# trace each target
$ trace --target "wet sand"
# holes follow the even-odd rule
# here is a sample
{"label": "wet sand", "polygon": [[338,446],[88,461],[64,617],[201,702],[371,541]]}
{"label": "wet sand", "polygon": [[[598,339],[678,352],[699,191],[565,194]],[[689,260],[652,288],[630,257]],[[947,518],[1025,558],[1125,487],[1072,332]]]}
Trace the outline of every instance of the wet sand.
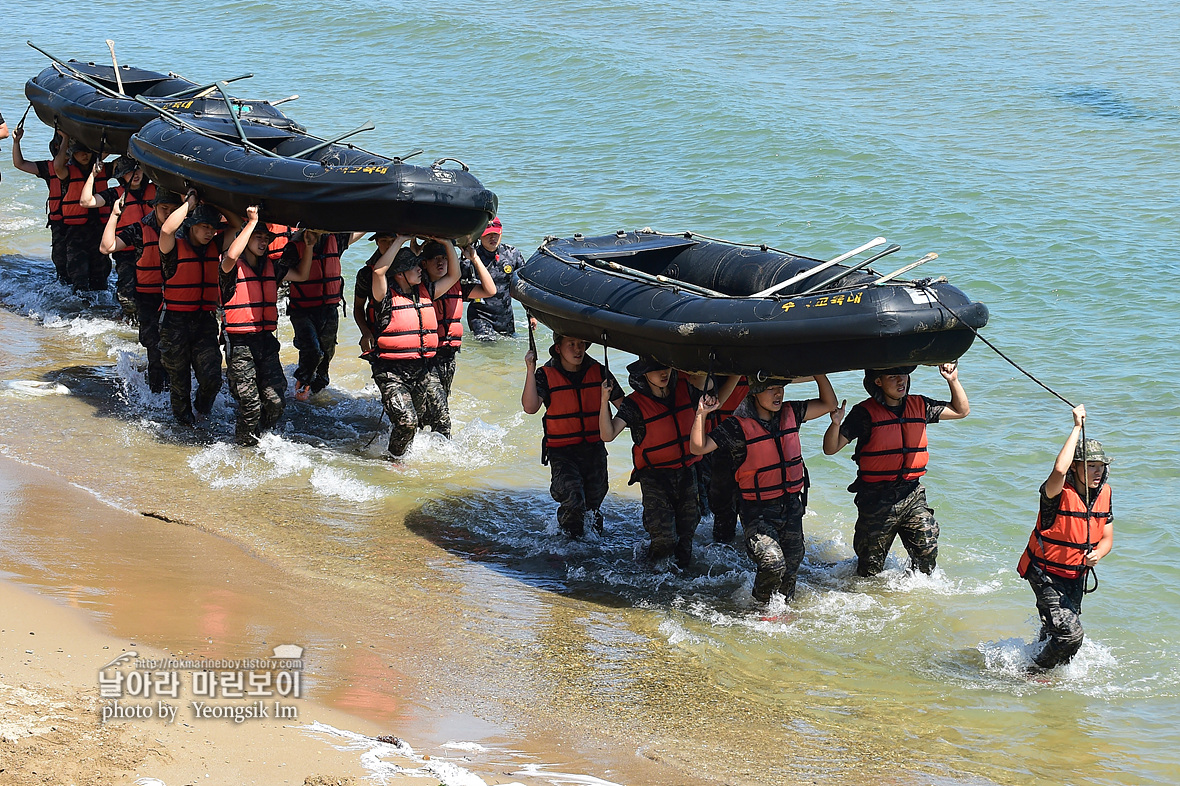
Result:
{"label": "wet sand", "polygon": [[[460,767],[489,784],[552,782],[529,769],[597,774],[570,783],[678,783],[683,777],[619,742],[569,734],[556,725],[538,729],[520,707],[506,706],[469,684],[448,684],[415,670],[446,655],[421,638],[390,635],[375,643],[358,638],[348,630],[373,629],[372,610],[359,603],[349,619],[347,602],[328,588],[275,569],[230,542],[197,528],[116,509],[45,469],[0,456],[0,651],[0,702],[9,702],[0,731],[4,765],[0,783],[119,783],[152,776],[171,786],[211,775],[219,783],[323,783],[381,773],[392,778],[431,775],[447,783],[446,766]],[[122,652],[134,650],[142,657],[243,659],[268,657],[275,645],[292,643],[304,647],[305,698],[298,700],[298,721],[203,719],[192,717],[184,700],[174,723],[142,718],[102,722],[97,670]],[[396,734],[416,749],[410,756],[370,738]],[[370,739],[308,731],[313,722]],[[355,749],[342,753],[333,746],[352,743]],[[450,741],[479,744],[446,747]],[[504,725],[487,719],[513,719]]]}

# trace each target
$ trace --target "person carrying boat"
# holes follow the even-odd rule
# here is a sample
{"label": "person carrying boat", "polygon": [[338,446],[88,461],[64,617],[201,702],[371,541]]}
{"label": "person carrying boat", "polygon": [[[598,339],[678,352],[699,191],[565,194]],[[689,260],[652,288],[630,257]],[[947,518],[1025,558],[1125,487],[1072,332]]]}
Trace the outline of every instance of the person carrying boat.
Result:
{"label": "person carrying boat", "polygon": [[600,412],[604,380],[611,384],[617,407],[623,398],[616,379],[598,361],[586,354],[589,342],[555,332],[549,360],[539,369],[535,350],[531,349],[525,355],[526,374],[521,399],[522,408],[528,414],[534,414],[544,406],[541,464],[549,464],[551,475],[551,495],[558,504],[557,521],[562,531],[572,539],[584,535],[587,513],[593,513],[593,526],[601,533],[603,526],[603,517],[600,509],[608,489],[607,450],[600,434]]}
{"label": "person carrying boat", "polygon": [[65,243],[65,228],[62,222],[61,207],[62,183],[55,175],[54,161],[69,143],[69,138],[60,130],[56,131],[49,144],[49,149],[52,159],[29,162],[24,156],[21,147],[21,140],[24,134],[24,125],[18,125],[12,132],[12,159],[14,168],[37,177],[46,183],[49,193],[46,204],[47,224],[51,234],[51,256],[58,283],[70,284],[66,266]]}
{"label": "person carrying boat", "polygon": [[[373,375],[392,426],[388,448],[393,461],[399,461],[410,446],[419,427],[441,432],[442,388],[430,370],[439,339],[437,317],[428,289],[422,282],[423,272],[417,255],[404,245],[410,238],[399,234],[375,263],[371,271],[370,304],[366,318],[372,335],[371,348],[364,356],[371,362]],[[452,254],[447,273],[436,285],[439,290],[446,292],[460,279],[459,267]]]}
{"label": "person carrying boat", "polygon": [[[705,496],[709,509],[713,516],[712,536],[715,543],[732,543],[736,534],[740,496],[735,474],[735,468],[731,463],[728,451],[714,451],[702,456],[699,472],[704,476]],[[749,394],[749,386],[745,377],[741,377],[730,396],[714,411],[710,413],[705,425],[706,436],[732,416]]]}
{"label": "person carrying boat", "polygon": [[72,140],[66,150],[66,161],[60,156],[54,158],[54,173],[60,182],[62,219],[65,229],[65,254],[67,275],[74,291],[98,291],[106,289],[111,269],[111,259],[98,251],[109,208],[87,208],[81,202],[82,190],[94,166],[96,182],[105,190],[108,182],[104,164],[96,159],[94,152],[77,140]]}
{"label": "person carrying boat", "polygon": [[858,558],[857,573],[864,578],[880,573],[895,537],[899,537],[911,559],[911,569],[931,574],[936,566],[939,527],[919,479],[926,473],[927,457],[926,424],[966,418],[971,408],[960,381],[957,363],[945,363],[938,368],[951,389],[949,403],[909,393],[911,375],[916,366],[866,370],[863,384],[870,397],[854,406],[844,421],[845,401],[833,411],[823,444],[825,454],[832,456],[855,439],[853,459],[858,465],[857,478],[847,489],[855,495],[858,517],[854,532],[853,548]]}
{"label": "person carrying boat", "polygon": [[313,247],[311,268],[306,281],[293,279],[289,289],[287,310],[294,333],[293,343],[299,354],[299,362],[295,371],[295,396],[297,401],[308,401],[310,397],[327,387],[330,381],[329,368],[335,352],[339,323],[339,310],[342,306],[344,281],[341,269],[341,256],[350,245],[363,237],[364,233],[334,233],[312,232],[304,230],[293,237],[283,250],[283,262],[290,269],[294,269],[303,257],[308,237],[318,238]]}
{"label": "person carrying boat", "polygon": [[[689,438],[698,398],[707,381],[706,375],[681,373],[649,357],[641,357],[627,367],[633,392],[620,402],[617,416],[611,417],[609,403],[615,387],[610,380],[604,381],[601,388],[600,435],[605,442],[613,441],[624,428],[631,429],[633,469],[628,485],[639,482],[643,508],[643,525],[650,538],[647,557],[653,563],[672,556],[680,569],[686,569],[691,562],[692,540],[701,517],[699,503],[696,464],[700,459],[689,450]],[[729,377],[718,395],[727,399],[737,383],[737,377]]]}
{"label": "person carrying boat", "polygon": [[[221,259],[221,213],[211,205],[198,203],[196,192],[191,189],[182,203],[162,225],[158,241],[162,278],[162,312],[160,320],[160,347],[163,364],[168,374],[172,411],[178,422],[187,426],[195,426],[194,411],[203,418],[209,414],[222,383],[221,355],[218,338],[218,324],[215,312],[220,305],[219,270]],[[192,386],[190,371],[197,377],[197,391],[190,401]]]}
{"label": "person carrying boat", "polygon": [[155,394],[167,389],[167,375],[162,362],[160,347],[160,315],[163,299],[163,278],[160,263],[159,242],[161,227],[183,201],[179,194],[163,189],[156,189],[151,204],[151,210],[137,222],[125,225],[122,220],[123,198],[116,199],[112,205],[112,212],[106,224],[100,246],[101,253],[128,253],[134,256],[133,270],[135,275],[133,296],[137,315],[139,344],[144,347],[147,357],[147,379],[150,390]]}
{"label": "person carrying boat", "polygon": [[[359,345],[364,358],[373,348],[374,334],[368,320],[368,313],[371,306],[376,305],[371,301],[373,268],[382,256],[392,245],[396,237],[393,233],[377,232],[370,239],[376,243],[376,249],[357,272],[354,285],[354,300],[353,315],[360,334]],[[386,274],[387,279],[392,278],[392,274],[387,269]]]}
{"label": "person carrying boat", "polygon": [[[456,260],[454,243],[430,240],[423,245],[419,254],[426,284],[435,307],[440,341],[430,370],[443,390],[442,409],[439,419],[440,433],[450,437],[451,430],[449,398],[456,368],[456,355],[460,351],[463,335],[462,315],[464,302],[476,298],[492,297],[498,292],[490,273],[471,245],[464,249],[462,259]],[[453,262],[459,264],[462,277],[448,290],[440,293],[438,286]]]}
{"label": "person carrying boat", "polygon": [[720,448],[716,455],[727,455],[726,466],[733,467],[740,494],[740,507],[746,551],[757,568],[751,595],[758,601],[766,604],[776,590],[790,603],[795,594],[797,573],[804,556],[803,519],[809,482],[798,435],[801,424],[834,411],[838,402],[826,375],[815,375],[819,397],[801,401],[784,401],[786,380],[773,378],[749,381],[749,393],[732,415],[707,433],[707,417],[721,406],[717,398],[705,395],[698,405],[690,437],[690,448],[695,455],[706,455]]}
{"label": "person carrying boat", "polygon": [[253,206],[247,209],[247,221],[238,231],[221,259],[219,279],[220,297],[224,313],[223,321],[227,377],[231,391],[238,404],[235,438],[239,445],[256,445],[262,432],[279,422],[285,408],[287,381],[279,355],[280,347],[276,334],[278,314],[278,286],[283,281],[298,282],[307,280],[314,261],[314,250],[320,234],[309,230],[303,233],[302,254],[295,269],[288,265],[288,254],[278,264],[269,257],[269,248],[275,233],[258,219],[259,207]]}
{"label": "person carrying boat", "polygon": [[[80,203],[87,208],[112,208],[116,201],[122,198],[122,208],[117,228],[121,229],[140,222],[146,215],[152,212],[152,204],[156,191],[156,186],[150,182],[136,160],[130,156],[124,155],[115,159],[111,166],[113,175],[120,185],[95,193],[95,179],[97,165],[92,167],[81,192]],[[133,320],[136,316],[135,292],[136,288],[136,274],[135,267],[138,255],[133,248],[114,252],[103,251],[100,241],[100,253],[112,255],[116,274],[116,294],[126,317]]]}
{"label": "person carrying boat", "polygon": [[513,273],[524,263],[523,255],[513,246],[502,243],[502,223],[497,216],[484,230],[475,250],[477,254],[490,273],[495,287],[495,292],[487,297],[472,299],[468,306],[467,317],[468,326],[476,339],[483,341],[495,340],[499,336],[515,336],[515,319],[510,292],[510,285]]}
{"label": "person carrying boat", "polygon": [[1081,647],[1084,632],[1080,622],[1081,608],[1088,574],[1100,560],[1110,552],[1113,544],[1113,519],[1110,487],[1107,482],[1111,460],[1096,439],[1080,439],[1086,416],[1084,405],[1073,408],[1073,427],[1057,457],[1050,475],[1040,488],[1040,507],[1036,524],[1017,566],[1018,574],[1029,582],[1042,623],[1039,639],[1045,645],[1034,658],[1035,667],[1046,670],[1069,662]]}

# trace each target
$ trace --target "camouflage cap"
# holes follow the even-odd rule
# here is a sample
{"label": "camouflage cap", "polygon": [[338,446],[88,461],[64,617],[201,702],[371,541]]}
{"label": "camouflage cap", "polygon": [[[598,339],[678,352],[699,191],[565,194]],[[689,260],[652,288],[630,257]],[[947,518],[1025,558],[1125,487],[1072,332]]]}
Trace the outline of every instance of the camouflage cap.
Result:
{"label": "camouflage cap", "polygon": [[792,381],[788,378],[782,377],[768,377],[763,379],[750,378],[748,382],[749,390],[749,395],[756,395],[763,392],[772,387],[777,386],[786,386]]}
{"label": "camouflage cap", "polygon": [[112,165],[112,173],[114,177],[119,178],[132,173],[139,165],[138,161],[129,155],[122,155],[115,159]]}
{"label": "camouflage cap", "polygon": [[1075,461],[1100,461],[1105,464],[1109,464],[1114,460],[1105,453],[1102,445],[1097,439],[1086,439],[1083,443],[1079,443],[1076,448],[1074,458]]}
{"label": "camouflage cap", "polygon": [[419,257],[411,250],[407,247],[402,247],[397,252],[388,270],[390,274],[404,273],[416,267],[419,263]]}

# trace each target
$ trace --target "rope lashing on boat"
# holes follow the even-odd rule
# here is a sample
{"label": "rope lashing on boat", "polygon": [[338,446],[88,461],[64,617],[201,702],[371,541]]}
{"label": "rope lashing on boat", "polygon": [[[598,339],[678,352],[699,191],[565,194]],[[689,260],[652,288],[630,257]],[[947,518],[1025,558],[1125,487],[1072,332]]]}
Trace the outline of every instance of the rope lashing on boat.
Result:
{"label": "rope lashing on boat", "polygon": [[712,392],[715,397],[718,389],[714,375],[714,362],[716,357],[714,351],[710,349],[704,391],[707,394]]}
{"label": "rope lashing on boat", "polygon": [[528,326],[528,337],[529,349],[533,354],[535,360],[537,355],[532,314],[526,308],[526,322]]}
{"label": "rope lashing on boat", "polygon": [[[16,127],[17,129],[23,128],[26,119],[29,112],[33,107],[32,103],[30,102],[24,113],[21,118]],[[56,128],[56,121],[55,123],[55,130]]]}
{"label": "rope lashing on boat", "polygon": [[1048,392],[1072,408],[1076,406],[1022,367],[981,334],[950,307],[940,299],[936,290],[929,286],[931,279],[923,279],[913,283],[917,288],[928,293],[944,308],[961,323],[969,329],[986,345],[1007,362],[1034,382]]}
{"label": "rope lashing on boat", "polygon": [[608,343],[607,345],[608,335],[604,330],[601,335],[601,340],[604,348],[603,353],[603,363],[606,377],[610,378],[610,373],[608,351]]}

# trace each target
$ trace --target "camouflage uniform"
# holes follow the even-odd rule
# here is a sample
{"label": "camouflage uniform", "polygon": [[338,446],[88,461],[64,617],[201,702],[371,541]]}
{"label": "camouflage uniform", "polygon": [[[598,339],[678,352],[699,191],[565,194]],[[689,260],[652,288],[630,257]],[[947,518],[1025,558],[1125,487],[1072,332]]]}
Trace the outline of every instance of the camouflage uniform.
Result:
{"label": "camouflage uniform", "polygon": [[[633,471],[629,483],[640,483],[644,527],[650,538],[648,557],[653,562],[674,555],[679,568],[687,568],[691,561],[693,536],[700,522],[699,487],[696,463],[686,467],[672,468],[647,468]],[[646,436],[646,426],[640,409],[629,396],[620,403],[617,414],[627,424],[635,444],[641,444]],[[628,380],[633,390],[650,395],[650,388],[643,373],[632,370]],[[680,383],[674,371],[669,380],[669,397],[673,397]],[[697,389],[689,384],[689,389],[693,402],[700,396]],[[638,363],[633,363],[628,369],[639,368]]]}
{"label": "camouflage uniform", "polygon": [[430,373],[435,383],[440,387],[442,392],[441,407],[437,415],[434,431],[450,438],[452,425],[449,409],[449,398],[456,369],[456,357],[457,349],[450,347],[439,347],[430,362]]}
{"label": "camouflage uniform", "polygon": [[147,380],[151,391],[156,394],[168,388],[167,374],[163,365],[160,347],[160,313],[163,295],[135,292],[136,309],[138,316],[138,334],[139,342],[145,349],[147,357]]}
{"label": "camouflage uniform", "polygon": [[66,273],[72,286],[77,290],[97,291],[106,289],[112,266],[109,256],[98,252],[104,227],[103,223],[96,218],[84,224],[64,226]]}
{"label": "camouflage uniform", "polygon": [[[858,558],[857,574],[864,577],[875,575],[883,570],[885,561],[895,537],[899,537],[912,561],[912,568],[928,574],[934,571],[938,550],[939,526],[926,500],[925,490],[918,481],[912,481],[912,488],[898,499],[888,489],[859,491],[854,499],[859,513],[854,532],[853,549]],[[896,484],[870,484],[894,486]]]}
{"label": "camouflage uniform", "polygon": [[230,390],[239,405],[235,435],[238,445],[257,445],[259,435],[279,421],[284,411],[287,381],[279,356],[280,345],[275,335],[271,330],[247,334],[225,334],[227,373]]}
{"label": "camouflage uniform", "polygon": [[310,386],[312,393],[317,393],[329,385],[329,367],[336,349],[340,310],[338,305],[323,305],[310,308],[287,307],[294,333],[293,343],[299,354],[299,362],[294,374],[296,381]]}
{"label": "camouflage uniform", "polygon": [[[160,321],[160,348],[162,363],[169,376],[172,411],[177,420],[186,425],[194,424],[193,409],[202,416],[209,413],[222,383],[221,356],[218,340],[218,324],[214,313],[209,311],[182,312],[178,311],[163,311]],[[198,385],[195,400],[190,403],[191,385],[190,371],[195,373]]]}
{"label": "camouflage uniform", "polygon": [[371,358],[373,378],[379,389],[384,409],[388,414],[392,427],[388,445],[389,452],[396,458],[403,456],[413,440],[418,428],[431,427],[436,433],[440,433],[440,416],[445,404],[444,392],[438,378],[430,373],[431,359],[390,360]]}
{"label": "camouflage uniform", "polygon": [[707,495],[708,506],[713,515],[712,537],[716,543],[730,543],[735,539],[738,516],[739,491],[735,477],[735,469],[727,451],[715,451],[706,457],[710,462]]}
{"label": "camouflage uniform", "polygon": [[1039,668],[1048,669],[1070,661],[1083,644],[1084,633],[1080,620],[1084,595],[1085,573],[1081,578],[1071,579],[1049,574],[1034,564],[1029,566],[1025,576],[1035,595],[1038,612],[1042,622],[1040,640],[1045,642],[1043,649],[1035,656],[1034,662]]}
{"label": "camouflage uniform", "polygon": [[[853,548],[858,558],[857,574],[864,577],[880,574],[895,537],[899,537],[912,561],[911,568],[929,574],[935,569],[938,549],[939,526],[934,517],[934,511],[927,503],[925,491],[919,480],[893,480],[866,482],[858,478],[847,489],[855,494],[858,517],[854,531]],[[872,431],[871,416],[861,404],[856,404],[840,427],[840,434],[850,441],[858,440],[857,449]],[[936,423],[948,403],[921,396],[925,403],[926,423]],[[878,388],[873,397],[881,395]]]}
{"label": "camouflage uniform", "polygon": [[603,519],[600,509],[608,489],[607,452],[605,444],[601,442],[590,443],[584,442],[573,446],[548,448],[546,457],[551,469],[551,495],[558,504],[557,519],[562,530],[572,537],[582,537],[587,511],[593,511],[596,529],[602,531]]}
{"label": "camouflage uniform", "polygon": [[767,602],[775,590],[780,591],[789,603],[795,595],[797,573],[804,557],[804,536],[802,522],[805,510],[801,493],[788,493],[781,497],[765,502],[741,500],[742,521],[747,554],[757,567],[752,594],[760,602]]}

